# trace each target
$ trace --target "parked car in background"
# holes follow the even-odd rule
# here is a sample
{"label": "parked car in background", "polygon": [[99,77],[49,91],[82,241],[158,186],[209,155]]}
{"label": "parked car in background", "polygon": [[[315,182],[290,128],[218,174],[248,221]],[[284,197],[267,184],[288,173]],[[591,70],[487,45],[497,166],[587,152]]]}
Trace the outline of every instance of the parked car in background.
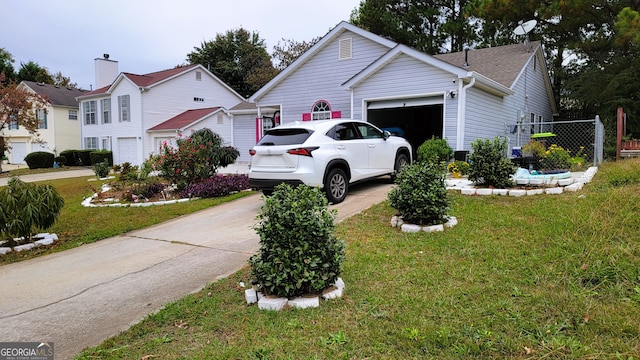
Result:
{"label": "parked car in background", "polygon": [[366,122],[348,119],[326,120],[289,123],[267,130],[263,137],[249,152],[251,156],[249,175],[250,187],[262,190],[268,196],[279,183],[287,183],[295,186],[302,184],[321,187],[325,192],[330,203],[340,203],[345,199],[350,185],[357,182],[387,175],[393,179],[401,167],[411,162],[412,147],[404,138],[394,136]]}

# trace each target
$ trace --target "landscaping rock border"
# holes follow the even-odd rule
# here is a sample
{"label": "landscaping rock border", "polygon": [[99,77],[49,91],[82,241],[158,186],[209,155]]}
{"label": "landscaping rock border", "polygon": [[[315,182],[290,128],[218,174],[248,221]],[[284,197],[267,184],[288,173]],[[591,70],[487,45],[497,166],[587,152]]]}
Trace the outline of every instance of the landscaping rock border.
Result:
{"label": "landscaping rock border", "polygon": [[[4,244],[0,244],[0,255],[4,255],[13,252],[20,252],[43,246],[47,246],[52,244],[59,239],[56,233],[40,233],[33,236],[33,239],[38,239],[32,243],[28,243],[15,246],[13,248],[5,246],[1,246]],[[19,239],[13,239],[19,241],[25,240],[21,238]]]}
{"label": "landscaping rock border", "polygon": [[423,231],[424,232],[441,232],[445,230],[445,228],[451,228],[458,224],[457,218],[449,215],[447,222],[440,224],[426,226],[406,223],[405,224],[401,216],[392,216],[391,222],[391,226],[395,228],[400,228],[404,232],[414,233]]}
{"label": "landscaping rock border", "polygon": [[[260,310],[268,310],[279,311],[287,307],[290,307],[299,309],[320,307],[320,298],[327,300],[334,299],[342,297],[343,292],[345,285],[344,281],[339,277],[334,284],[323,291],[322,295],[313,295],[297,297],[290,299],[281,297],[265,296],[260,291],[250,288],[245,290],[245,299],[248,305],[257,304]],[[243,286],[242,282],[240,285]]]}

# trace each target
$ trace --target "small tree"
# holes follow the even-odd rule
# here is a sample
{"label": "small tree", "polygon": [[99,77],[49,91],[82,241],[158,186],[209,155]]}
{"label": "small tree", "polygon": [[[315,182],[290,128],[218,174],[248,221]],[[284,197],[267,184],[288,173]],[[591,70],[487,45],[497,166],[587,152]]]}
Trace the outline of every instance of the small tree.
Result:
{"label": "small tree", "polygon": [[468,179],[478,185],[500,188],[511,187],[513,183],[510,176],[515,173],[516,168],[506,156],[508,145],[506,139],[502,139],[497,136],[494,140],[484,139],[486,140],[479,139],[471,143],[473,151],[469,158],[470,165]]}
{"label": "small tree", "polygon": [[441,224],[446,222],[450,203],[447,192],[445,182],[445,173],[440,163],[431,161],[419,162],[406,166],[398,175],[395,182],[397,186],[390,190],[388,197],[393,208],[397,209],[405,222],[418,225],[432,225]]}
{"label": "small tree", "polygon": [[53,186],[45,184],[40,185],[38,184],[26,183],[15,177],[9,180],[8,185],[0,189],[0,233],[8,242],[8,246],[14,246],[18,243],[13,238],[22,238],[30,240],[35,229],[45,230],[54,224],[64,204],[64,200]]}
{"label": "small tree", "polygon": [[260,237],[260,251],[249,259],[252,275],[269,295],[288,297],[318,293],[335,283],[342,270],[342,263],[344,259],[344,242],[334,236],[334,225],[335,211],[328,210],[328,201],[320,189],[301,185],[294,189],[289,184],[279,184],[275,189],[272,195],[266,199],[258,217],[261,223],[255,228]]}
{"label": "small tree", "polygon": [[233,163],[240,154],[234,147],[222,146],[223,141],[220,136],[209,129],[205,128],[194,132],[191,136],[185,139],[178,139],[177,143],[178,147],[177,149],[165,143],[162,146],[160,155],[155,157],[156,165],[161,175],[182,189],[189,184],[198,182],[208,178],[216,174],[218,168],[226,166]]}
{"label": "small tree", "polygon": [[[0,134],[11,125],[24,128],[35,138],[39,137],[38,128],[39,123],[36,114],[36,110],[46,108],[46,99],[39,95],[17,86],[17,84],[11,81],[5,84],[3,73],[0,73]],[[10,148],[5,140],[0,141],[0,153],[3,153]]]}

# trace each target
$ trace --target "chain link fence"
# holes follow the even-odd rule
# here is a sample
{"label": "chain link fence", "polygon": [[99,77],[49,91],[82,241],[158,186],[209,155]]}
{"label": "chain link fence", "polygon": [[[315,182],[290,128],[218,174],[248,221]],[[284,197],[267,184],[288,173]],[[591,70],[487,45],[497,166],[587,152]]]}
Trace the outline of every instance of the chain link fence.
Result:
{"label": "chain link fence", "polygon": [[545,172],[564,171],[581,171],[591,166],[598,166],[602,163],[604,154],[604,126],[597,115],[595,119],[566,121],[538,122],[528,122],[509,126],[508,133],[509,141],[512,148],[511,153],[512,161],[523,168]]}

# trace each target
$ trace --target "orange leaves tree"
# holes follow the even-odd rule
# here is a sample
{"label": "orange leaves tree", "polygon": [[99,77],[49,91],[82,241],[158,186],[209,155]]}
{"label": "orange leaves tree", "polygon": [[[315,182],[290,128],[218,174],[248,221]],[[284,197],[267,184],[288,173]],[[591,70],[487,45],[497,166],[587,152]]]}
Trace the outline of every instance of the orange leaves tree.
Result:
{"label": "orange leaves tree", "polygon": [[0,156],[8,149],[8,144],[4,138],[7,129],[12,125],[26,129],[33,137],[38,138],[38,120],[36,116],[36,110],[46,108],[46,99],[39,95],[22,88],[12,81],[5,83],[0,73]]}

